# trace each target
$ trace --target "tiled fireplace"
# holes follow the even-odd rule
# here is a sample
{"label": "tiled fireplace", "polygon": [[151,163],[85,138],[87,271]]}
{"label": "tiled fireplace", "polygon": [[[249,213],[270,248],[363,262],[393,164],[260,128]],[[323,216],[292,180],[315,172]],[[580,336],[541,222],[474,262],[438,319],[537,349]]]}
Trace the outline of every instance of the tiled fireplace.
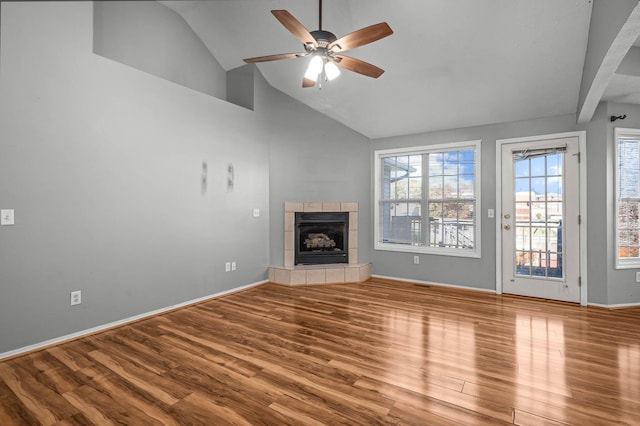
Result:
{"label": "tiled fireplace", "polygon": [[[371,275],[371,263],[362,264],[358,262],[358,203],[350,202],[286,202],[284,218],[284,262],[282,267],[269,267],[269,280],[276,283],[290,285],[360,282],[369,279]],[[296,254],[296,236],[300,233],[296,231],[296,213],[348,213],[348,235],[344,238],[348,243],[348,255],[344,253],[348,263],[304,264],[295,264]],[[332,242],[323,245],[333,246],[333,242],[326,234],[313,234],[312,236]]]}

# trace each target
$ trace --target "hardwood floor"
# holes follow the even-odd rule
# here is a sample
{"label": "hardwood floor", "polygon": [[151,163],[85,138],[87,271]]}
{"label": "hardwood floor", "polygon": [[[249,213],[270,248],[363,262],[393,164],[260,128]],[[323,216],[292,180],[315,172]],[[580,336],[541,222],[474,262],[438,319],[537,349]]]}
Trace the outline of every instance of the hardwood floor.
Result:
{"label": "hardwood floor", "polygon": [[514,424],[527,425],[579,425],[640,424],[640,308],[610,310],[485,293],[372,279],[361,284],[290,287],[268,284],[13,359],[0,362],[0,425],[87,425],[91,424],[162,425],[307,425],[334,424],[487,425]]}

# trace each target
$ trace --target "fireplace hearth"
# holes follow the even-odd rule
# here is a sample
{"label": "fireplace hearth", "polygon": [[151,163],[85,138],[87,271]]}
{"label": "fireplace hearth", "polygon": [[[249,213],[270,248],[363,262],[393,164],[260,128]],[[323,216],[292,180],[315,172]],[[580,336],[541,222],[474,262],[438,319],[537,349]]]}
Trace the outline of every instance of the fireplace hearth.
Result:
{"label": "fireplace hearth", "polygon": [[349,217],[349,212],[295,212],[295,265],[315,265],[341,263],[349,263],[348,253]]}
{"label": "fireplace hearth", "polygon": [[[358,234],[359,224],[358,212],[359,208],[357,202],[285,202],[284,209],[284,257],[282,266],[273,266],[269,268],[269,280],[275,283],[287,285],[310,285],[336,283],[348,283],[365,281],[371,277],[371,263],[359,263],[359,238]],[[299,238],[296,234],[295,215],[301,213],[316,213],[321,212],[330,213],[341,212],[348,215],[347,228],[344,232],[348,245],[342,248],[347,255],[346,263],[308,264],[295,264],[295,258],[296,246],[299,242]],[[338,241],[330,235],[326,237],[317,235],[308,239],[321,238],[314,243],[319,246],[331,246],[331,239],[338,245]],[[327,232],[316,232],[322,234]]]}

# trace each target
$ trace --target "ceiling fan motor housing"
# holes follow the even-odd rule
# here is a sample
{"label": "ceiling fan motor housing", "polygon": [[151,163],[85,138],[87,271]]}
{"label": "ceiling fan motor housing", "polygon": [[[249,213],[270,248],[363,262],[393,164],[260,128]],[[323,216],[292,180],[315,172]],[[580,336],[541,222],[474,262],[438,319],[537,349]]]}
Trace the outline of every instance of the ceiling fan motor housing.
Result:
{"label": "ceiling fan motor housing", "polygon": [[328,31],[321,30],[311,31],[310,33],[317,42],[319,48],[325,49],[332,43],[337,40],[337,37],[332,33]]}

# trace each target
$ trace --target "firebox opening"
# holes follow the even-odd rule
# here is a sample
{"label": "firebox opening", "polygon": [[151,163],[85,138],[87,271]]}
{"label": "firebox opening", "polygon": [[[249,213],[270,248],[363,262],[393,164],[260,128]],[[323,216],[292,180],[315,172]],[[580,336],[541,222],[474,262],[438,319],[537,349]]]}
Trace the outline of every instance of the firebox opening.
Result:
{"label": "firebox opening", "polygon": [[295,247],[295,265],[343,263],[348,263],[348,212],[295,212],[295,228],[296,232]]}

